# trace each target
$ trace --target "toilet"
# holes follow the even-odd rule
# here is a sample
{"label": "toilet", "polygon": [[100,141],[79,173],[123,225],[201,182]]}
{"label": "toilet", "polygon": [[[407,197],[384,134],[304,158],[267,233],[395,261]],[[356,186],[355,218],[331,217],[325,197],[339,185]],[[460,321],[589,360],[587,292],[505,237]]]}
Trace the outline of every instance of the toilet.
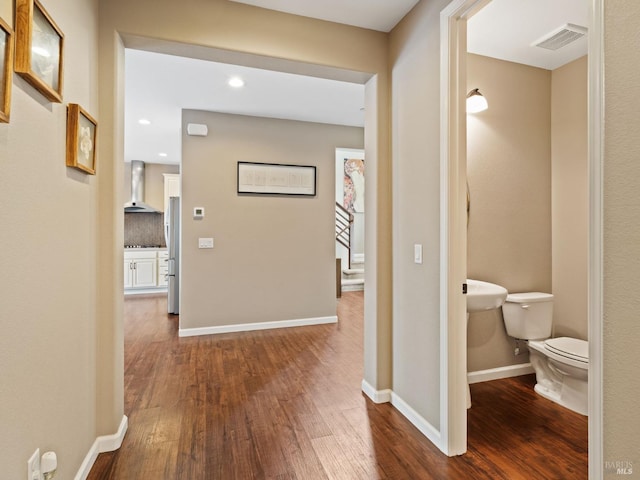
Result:
{"label": "toilet", "polygon": [[552,328],[553,294],[534,292],[509,294],[502,308],[505,326],[508,335],[517,339],[526,340],[530,354],[530,361],[536,373],[535,391],[542,396],[582,415],[588,415],[588,341],[567,337],[550,338]]}

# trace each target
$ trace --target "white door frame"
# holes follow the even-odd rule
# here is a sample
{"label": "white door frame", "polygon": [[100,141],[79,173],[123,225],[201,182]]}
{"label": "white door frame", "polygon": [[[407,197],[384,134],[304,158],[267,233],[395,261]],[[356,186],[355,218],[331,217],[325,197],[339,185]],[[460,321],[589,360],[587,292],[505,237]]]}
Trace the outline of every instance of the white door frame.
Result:
{"label": "white door frame", "polygon": [[464,454],[467,448],[466,395],[467,382],[466,351],[466,299],[462,291],[462,284],[466,282],[466,187],[466,115],[465,111],[466,83],[466,19],[473,9],[485,4],[487,0],[454,0],[440,14],[441,55],[440,60],[440,96],[441,100],[440,161],[441,180],[440,207],[440,415],[441,450],[450,456]]}
{"label": "white door frame", "polygon": [[603,228],[602,171],[604,160],[604,0],[590,0],[589,48],[588,53],[588,140],[589,144],[588,181],[589,209],[588,286],[589,384],[589,423],[588,427],[589,437],[588,451],[589,459],[589,478],[601,478],[604,464],[603,455],[603,362],[602,329],[603,323]]}
{"label": "white door frame", "polygon": [[[467,440],[465,398],[466,368],[466,347],[465,303],[459,287],[466,277],[466,214],[464,206],[466,174],[466,122],[464,104],[466,91],[466,59],[466,21],[474,13],[487,4],[490,0],[454,0],[441,12],[440,23],[441,47],[441,257],[441,381],[440,410],[442,450],[450,456],[465,453]],[[602,266],[602,177],[604,124],[603,41],[603,0],[590,0],[590,9],[588,74],[589,78],[589,252],[588,267],[589,305],[589,478],[598,478],[603,470],[602,387],[602,295],[603,289]]]}

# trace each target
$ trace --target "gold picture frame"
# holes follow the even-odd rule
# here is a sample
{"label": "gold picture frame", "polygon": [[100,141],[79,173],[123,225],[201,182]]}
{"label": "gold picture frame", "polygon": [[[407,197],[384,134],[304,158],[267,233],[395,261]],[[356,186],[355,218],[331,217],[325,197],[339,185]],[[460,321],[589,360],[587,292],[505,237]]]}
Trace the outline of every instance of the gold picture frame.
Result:
{"label": "gold picture frame", "polygon": [[63,74],[63,58],[64,36],[62,32],[38,0],[16,0],[16,38],[15,71],[51,102],[62,103]]}
{"label": "gold picture frame", "polygon": [[78,104],[69,104],[67,110],[67,129],[66,152],[66,166],[76,168],[86,173],[95,175],[96,171],[96,163],[97,133],[98,125],[96,120]]}
{"label": "gold picture frame", "polygon": [[11,96],[12,79],[13,69],[13,31],[5,21],[0,17],[0,122],[5,123],[9,123],[10,116]]}

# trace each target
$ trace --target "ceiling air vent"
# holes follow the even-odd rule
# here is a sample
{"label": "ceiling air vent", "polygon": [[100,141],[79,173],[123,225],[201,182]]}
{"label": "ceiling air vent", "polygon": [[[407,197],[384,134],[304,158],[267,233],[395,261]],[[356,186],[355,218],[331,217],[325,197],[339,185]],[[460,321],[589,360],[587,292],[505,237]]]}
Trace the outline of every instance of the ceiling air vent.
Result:
{"label": "ceiling air vent", "polygon": [[554,51],[559,49],[581,38],[587,34],[587,28],[572,24],[566,24],[561,27],[535,41],[532,46],[534,46]]}

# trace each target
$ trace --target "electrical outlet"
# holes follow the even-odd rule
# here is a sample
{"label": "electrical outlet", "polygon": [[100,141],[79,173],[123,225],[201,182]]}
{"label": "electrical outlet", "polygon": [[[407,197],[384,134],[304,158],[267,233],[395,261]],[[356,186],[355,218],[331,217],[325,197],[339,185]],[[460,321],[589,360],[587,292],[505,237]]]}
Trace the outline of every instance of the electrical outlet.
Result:
{"label": "electrical outlet", "polygon": [[41,476],[40,475],[40,451],[38,447],[29,459],[27,463],[28,467],[28,473],[27,480],[40,480]]}

